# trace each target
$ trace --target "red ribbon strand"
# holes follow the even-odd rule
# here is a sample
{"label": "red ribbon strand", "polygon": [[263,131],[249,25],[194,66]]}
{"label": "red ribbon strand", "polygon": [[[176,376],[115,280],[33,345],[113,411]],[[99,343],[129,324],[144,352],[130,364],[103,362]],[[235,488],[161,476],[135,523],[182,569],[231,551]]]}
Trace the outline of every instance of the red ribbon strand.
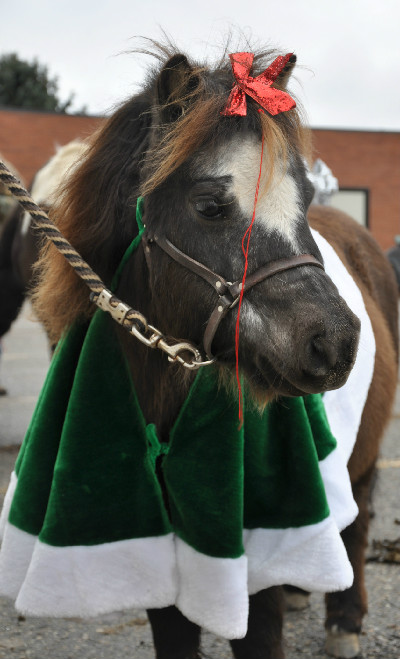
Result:
{"label": "red ribbon strand", "polygon": [[242,250],[245,260],[244,271],[241,285],[241,289],[238,306],[235,335],[236,374],[239,398],[239,430],[243,424],[243,399],[239,373],[239,338],[240,316],[248,265],[248,261],[249,245],[253,226],[255,221],[256,207],[258,199],[260,183],[262,172],[262,168],[264,144],[264,134],[262,137],[260,163],[260,167],[255,194],[252,218],[251,222],[242,239]]}
{"label": "red ribbon strand", "polygon": [[[292,53],[277,57],[271,65],[262,73],[254,78],[250,74],[255,54],[246,52],[241,52],[228,55],[231,61],[232,69],[236,82],[230,94],[226,105],[221,114],[225,116],[247,116],[247,102],[246,95],[249,96],[261,106],[258,111],[263,112],[262,108],[274,116],[282,112],[288,111],[297,105],[288,93],[271,87],[290,60]],[[239,430],[243,424],[243,399],[239,373],[239,340],[240,316],[248,265],[248,257],[250,240],[256,212],[262,169],[264,142],[264,135],[262,135],[260,166],[255,195],[252,220],[242,239],[242,250],[245,262],[238,308],[235,332],[236,375],[239,398]]]}

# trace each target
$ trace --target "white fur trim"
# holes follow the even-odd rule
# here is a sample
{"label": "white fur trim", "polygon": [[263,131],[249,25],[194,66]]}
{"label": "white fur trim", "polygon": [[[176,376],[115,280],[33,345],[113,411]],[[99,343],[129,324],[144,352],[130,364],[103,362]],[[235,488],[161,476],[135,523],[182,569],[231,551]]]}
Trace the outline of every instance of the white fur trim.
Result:
{"label": "white fur trim", "polygon": [[17,483],[17,477],[15,471],[11,473],[9,485],[4,499],[3,506],[0,517],[0,542],[3,538],[6,524],[7,523],[12,501],[16,487]]}
{"label": "white fur trim", "polygon": [[[0,577],[2,593],[16,598],[16,608],[24,614],[44,616],[71,617],[87,617],[132,607],[164,607],[173,604],[176,598],[176,574],[173,535],[128,540],[93,546],[59,547],[50,546],[8,524],[5,539],[12,538],[13,542],[5,545],[2,554],[2,563],[7,568]],[[7,546],[20,554],[22,545],[26,548],[21,561],[7,550]],[[11,589],[7,584],[7,573],[14,572]]]}
{"label": "white fur trim", "polygon": [[228,639],[241,638],[246,635],[248,616],[247,568],[247,559],[244,555],[235,559],[210,557],[198,552],[179,538],[176,538],[176,549],[179,584],[178,596],[176,604],[183,614],[196,623],[214,633]]}
{"label": "white fur trim", "polygon": [[319,523],[299,528],[279,529],[257,529],[244,531],[244,542],[248,563],[248,589],[250,594],[274,585],[289,584],[308,590],[323,592],[343,590],[351,586],[353,579],[353,571],[337,527],[331,516]]}
{"label": "white fur trim", "polygon": [[319,463],[320,471],[324,486],[330,512],[338,528],[341,531],[354,521],[358,514],[358,507],[353,497],[351,483],[346,463],[341,452],[335,449],[324,460]]}
{"label": "white fur trim", "polygon": [[31,559],[36,539],[36,537],[24,531],[20,530],[8,522],[5,523],[4,535],[0,555],[0,594],[10,597],[14,599],[16,598],[24,581]]}

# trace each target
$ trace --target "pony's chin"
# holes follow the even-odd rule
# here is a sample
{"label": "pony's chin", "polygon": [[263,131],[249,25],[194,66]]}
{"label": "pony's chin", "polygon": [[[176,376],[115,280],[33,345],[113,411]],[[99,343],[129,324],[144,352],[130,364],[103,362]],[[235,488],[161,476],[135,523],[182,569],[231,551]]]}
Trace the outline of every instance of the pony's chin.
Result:
{"label": "pony's chin", "polygon": [[259,404],[265,404],[281,396],[290,397],[296,397],[308,395],[310,393],[320,393],[320,391],[310,392],[296,386],[289,381],[281,376],[276,375],[279,380],[279,384],[277,381],[273,384],[260,373],[258,373],[256,378],[252,378],[250,385],[254,397]]}
{"label": "pony's chin", "polygon": [[274,398],[281,396],[296,397],[322,393],[342,387],[346,382],[351,369],[341,369],[337,371],[332,370],[332,372],[323,378],[314,377],[314,378],[298,376],[295,374],[281,373],[275,369],[269,360],[263,358],[261,363],[257,364],[256,376],[251,379],[250,386],[254,393],[256,399],[260,402],[264,399],[267,402]]}
{"label": "pony's chin", "polygon": [[[348,364],[339,369],[334,369],[325,377],[312,377],[296,373],[280,372],[267,357],[258,357],[257,362],[252,361],[251,364],[242,365],[247,384],[252,397],[257,406],[263,408],[272,401],[280,397],[298,397],[322,393],[342,387],[346,382],[351,369]],[[220,380],[228,388],[236,391],[236,375],[231,362],[225,353],[223,360],[219,354],[217,363],[220,367]],[[230,352],[228,357],[233,358]]]}

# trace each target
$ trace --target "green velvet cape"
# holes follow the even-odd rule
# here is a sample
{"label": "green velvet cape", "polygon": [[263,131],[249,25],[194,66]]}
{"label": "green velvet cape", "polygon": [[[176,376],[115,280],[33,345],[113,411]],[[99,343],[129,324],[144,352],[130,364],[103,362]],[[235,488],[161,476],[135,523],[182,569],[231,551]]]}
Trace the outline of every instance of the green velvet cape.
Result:
{"label": "green velvet cape", "polygon": [[[352,581],[352,572],[339,532],[357,514],[347,483],[341,507],[350,511],[344,523],[339,523],[328,507],[329,489],[348,476],[328,424],[321,395],[279,399],[260,413],[245,394],[243,427],[238,429],[237,397],[219,385],[216,369],[209,367],[199,370],[165,445],[159,441],[156,427],[142,415],[129,370],[110,317],[99,309],[89,325],[78,324],[70,330],[57,349],[17,461],[2,516],[4,539],[0,559],[0,592],[15,598],[18,610],[35,615],[85,616],[135,606],[155,608],[175,604],[193,621],[229,639],[244,636],[247,626],[248,594],[275,584],[290,583],[305,588],[324,591],[348,588]],[[161,467],[169,500],[166,506],[156,472],[156,461]],[[324,481],[320,470],[332,463],[336,472]],[[137,238],[126,258],[138,244]]]}
{"label": "green velvet cape", "polygon": [[[328,517],[329,511],[318,464],[336,445],[327,423],[321,397],[286,398],[268,406],[262,416],[251,404],[247,406],[243,428],[238,430],[237,400],[220,387],[216,370],[210,367],[201,369],[171,431],[169,444],[159,443],[156,427],[146,422],[140,409],[127,365],[114,330],[112,318],[98,310],[89,327],[75,326],[58,348],[16,464],[18,483],[8,519],[13,525],[36,536],[43,542],[54,546],[89,545],[174,532],[195,549],[210,556],[235,558],[243,554],[242,529],[299,527],[319,522]],[[156,458],[160,458],[168,492],[171,520],[167,513],[155,471]]]}

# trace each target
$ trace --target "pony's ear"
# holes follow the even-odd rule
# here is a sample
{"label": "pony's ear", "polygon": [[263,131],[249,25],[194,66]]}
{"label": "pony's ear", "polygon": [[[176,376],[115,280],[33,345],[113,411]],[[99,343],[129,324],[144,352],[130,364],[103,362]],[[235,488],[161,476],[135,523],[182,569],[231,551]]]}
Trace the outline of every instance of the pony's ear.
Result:
{"label": "pony's ear", "polygon": [[184,113],[186,108],[190,102],[190,96],[195,91],[199,84],[199,76],[195,74],[185,55],[181,54],[175,54],[164,66],[159,75],[157,82],[157,100],[161,115],[161,119],[163,123],[168,123],[177,119]]}
{"label": "pony's ear", "polygon": [[297,56],[294,54],[292,54],[288,61],[286,65],[276,79],[274,83],[280,86],[278,87],[286,88],[287,84],[297,60]]}

